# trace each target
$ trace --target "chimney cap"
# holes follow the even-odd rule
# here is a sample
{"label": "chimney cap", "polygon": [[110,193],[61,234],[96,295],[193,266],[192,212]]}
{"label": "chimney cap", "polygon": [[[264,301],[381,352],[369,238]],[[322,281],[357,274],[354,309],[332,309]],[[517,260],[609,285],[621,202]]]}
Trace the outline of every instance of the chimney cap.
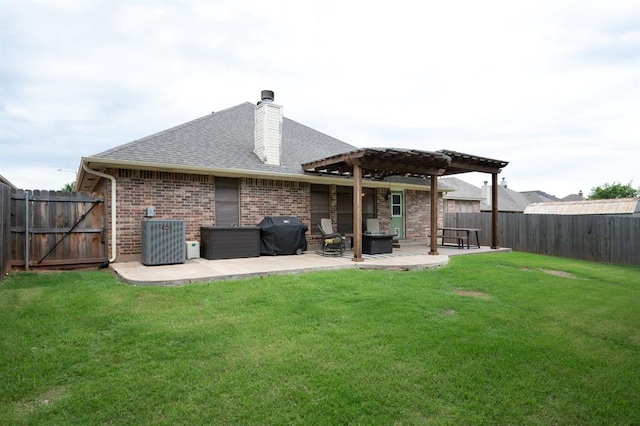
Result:
{"label": "chimney cap", "polygon": [[261,93],[261,101],[265,103],[269,103],[274,101],[275,97],[274,96],[274,92],[270,90],[262,90]]}

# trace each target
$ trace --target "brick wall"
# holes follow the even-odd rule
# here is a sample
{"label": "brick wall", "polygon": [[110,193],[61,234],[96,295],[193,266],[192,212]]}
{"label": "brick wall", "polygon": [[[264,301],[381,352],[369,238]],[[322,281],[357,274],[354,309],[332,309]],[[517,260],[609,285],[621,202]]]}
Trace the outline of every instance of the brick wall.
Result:
{"label": "brick wall", "polygon": [[[145,218],[147,207],[152,206],[155,210],[154,219],[176,219],[185,220],[187,240],[200,240],[200,225],[214,225],[214,197],[215,179],[210,176],[190,174],[132,170],[117,169],[119,170],[108,170],[107,174],[113,175],[117,181],[117,260],[131,260],[139,258],[141,246],[141,222]],[[111,229],[111,218],[110,214],[111,204],[110,181],[103,179],[100,186],[107,199],[107,234]]]}
{"label": "brick wall", "polygon": [[[429,234],[431,220],[430,201],[430,193],[426,191],[405,190],[405,234],[406,238],[425,239]],[[442,198],[439,196],[437,209],[438,211],[438,227],[442,227],[444,222],[443,215],[443,207]]]}
{"label": "brick wall", "polygon": [[262,179],[254,179],[247,178],[241,179],[240,190],[240,202],[241,226],[255,226],[266,216],[294,216],[310,227],[311,216],[310,211],[310,184],[303,182],[296,182]]}
{"label": "brick wall", "polygon": [[474,200],[461,200],[449,199],[446,200],[447,208],[446,207],[447,213],[480,213],[480,201]]}
{"label": "brick wall", "polygon": [[[192,174],[118,169],[112,169],[105,172],[117,178],[117,261],[139,260],[141,245],[141,222],[145,217],[147,207],[154,206],[156,219],[185,219],[187,240],[200,240],[200,227],[215,225],[215,177]],[[296,216],[311,229],[310,188],[309,183],[264,179],[242,178],[240,182],[240,226],[255,226],[266,216]],[[405,190],[406,237],[422,239],[428,235],[430,220],[429,195],[427,191]],[[379,187],[376,191],[377,214],[382,232],[390,229],[390,202],[384,198],[388,190]],[[111,221],[111,204],[110,181],[102,178],[96,190],[104,193],[107,216],[106,241],[110,243]],[[336,195],[336,185],[330,185],[330,217],[335,225],[337,216]],[[311,250],[320,242],[319,236],[313,236],[308,231],[307,238]],[[439,226],[443,225],[442,202],[441,197],[438,204],[439,214]],[[108,243],[108,253],[111,258],[111,247]]]}

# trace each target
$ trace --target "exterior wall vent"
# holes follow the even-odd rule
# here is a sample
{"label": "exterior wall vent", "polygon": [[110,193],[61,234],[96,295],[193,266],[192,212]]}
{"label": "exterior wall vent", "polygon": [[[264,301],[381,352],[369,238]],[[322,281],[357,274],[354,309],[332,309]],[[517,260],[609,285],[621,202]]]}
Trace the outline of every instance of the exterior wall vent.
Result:
{"label": "exterior wall vent", "polygon": [[162,265],[169,264],[184,263],[186,255],[186,228],[184,220],[142,220],[141,251],[141,263],[145,265]]}
{"label": "exterior wall vent", "polygon": [[263,163],[273,165],[282,165],[282,123],[283,119],[282,106],[273,103],[274,95],[272,91],[262,91],[261,100],[255,107],[255,145],[254,152],[260,159]]}

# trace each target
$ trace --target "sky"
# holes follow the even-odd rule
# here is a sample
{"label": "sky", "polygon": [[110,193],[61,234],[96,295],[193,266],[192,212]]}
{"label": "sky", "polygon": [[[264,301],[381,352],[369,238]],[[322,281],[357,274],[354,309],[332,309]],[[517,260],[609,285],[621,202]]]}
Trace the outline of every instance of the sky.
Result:
{"label": "sky", "polygon": [[[244,1],[0,0],[0,175],[22,189],[59,189],[74,179],[82,158],[244,102],[258,102],[261,90],[272,90],[286,117],[359,147],[409,148],[430,151],[447,149],[510,162],[500,175],[516,191],[540,190],[561,197],[614,182],[640,187],[640,0],[396,1],[298,0]],[[457,176],[479,187],[491,176],[476,173]]]}

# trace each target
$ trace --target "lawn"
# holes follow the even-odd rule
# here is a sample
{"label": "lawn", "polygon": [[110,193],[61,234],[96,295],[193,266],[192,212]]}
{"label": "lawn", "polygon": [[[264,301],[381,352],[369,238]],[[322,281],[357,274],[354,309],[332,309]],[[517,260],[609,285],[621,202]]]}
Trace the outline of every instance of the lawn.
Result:
{"label": "lawn", "polygon": [[127,286],[105,271],[49,273],[15,273],[0,283],[0,424],[278,424],[425,424],[640,425],[640,268],[607,265],[520,253],[495,253],[451,258],[449,266],[435,270],[398,272],[347,270],[158,288]]}

